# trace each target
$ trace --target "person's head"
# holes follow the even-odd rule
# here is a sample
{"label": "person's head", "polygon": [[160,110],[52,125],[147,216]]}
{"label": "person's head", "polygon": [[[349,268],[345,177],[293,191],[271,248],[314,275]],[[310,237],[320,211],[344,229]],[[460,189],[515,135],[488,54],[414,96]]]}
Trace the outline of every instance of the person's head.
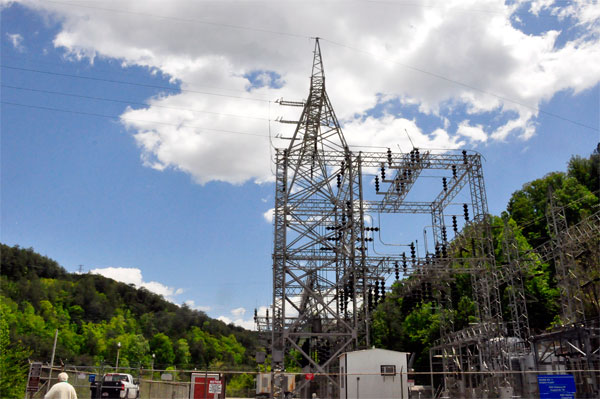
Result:
{"label": "person's head", "polygon": [[64,372],[62,372],[58,374],[58,381],[60,382],[64,382],[68,381],[68,374]]}
{"label": "person's head", "polygon": [[316,393],[312,393],[312,398],[317,398],[317,394]]}

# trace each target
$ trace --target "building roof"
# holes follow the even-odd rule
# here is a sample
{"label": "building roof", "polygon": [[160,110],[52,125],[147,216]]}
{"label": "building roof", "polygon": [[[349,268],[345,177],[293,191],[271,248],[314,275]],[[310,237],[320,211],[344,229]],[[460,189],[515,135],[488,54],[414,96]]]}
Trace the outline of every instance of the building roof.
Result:
{"label": "building roof", "polygon": [[408,354],[411,352],[403,352],[390,350],[386,349],[378,348],[373,347],[373,348],[359,350],[355,351],[347,352],[340,354],[340,356],[357,353],[368,352],[380,351],[381,352],[387,352],[399,354]]}

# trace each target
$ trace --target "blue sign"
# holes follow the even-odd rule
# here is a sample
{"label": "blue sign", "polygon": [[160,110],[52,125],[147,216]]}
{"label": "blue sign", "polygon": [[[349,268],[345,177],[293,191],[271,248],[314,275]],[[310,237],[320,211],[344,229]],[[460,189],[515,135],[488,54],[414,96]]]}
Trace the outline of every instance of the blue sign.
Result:
{"label": "blue sign", "polygon": [[90,374],[88,378],[89,382],[91,383],[95,382],[95,376],[97,375],[93,374]]}
{"label": "blue sign", "polygon": [[573,375],[539,375],[537,376],[540,395],[540,399],[575,399],[575,393],[576,391],[574,377]]}

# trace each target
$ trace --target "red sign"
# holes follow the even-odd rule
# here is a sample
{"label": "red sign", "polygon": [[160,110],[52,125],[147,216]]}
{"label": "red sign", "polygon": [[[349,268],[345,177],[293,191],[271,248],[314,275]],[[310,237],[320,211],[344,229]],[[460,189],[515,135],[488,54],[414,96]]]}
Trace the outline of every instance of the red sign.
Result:
{"label": "red sign", "polygon": [[220,398],[224,390],[223,387],[223,383],[219,374],[193,373],[191,379],[191,388],[190,399],[215,399]]}
{"label": "red sign", "polygon": [[305,374],[305,379],[310,381],[313,380],[314,380],[314,374],[312,373],[309,373]]}

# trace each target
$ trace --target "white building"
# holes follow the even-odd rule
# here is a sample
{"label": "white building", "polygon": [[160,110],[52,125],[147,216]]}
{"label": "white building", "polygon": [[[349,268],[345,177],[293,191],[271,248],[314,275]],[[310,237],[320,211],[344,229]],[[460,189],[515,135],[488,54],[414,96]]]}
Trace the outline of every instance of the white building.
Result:
{"label": "white building", "polygon": [[408,399],[408,380],[407,369],[408,353],[375,348],[345,353],[339,356],[340,372],[340,399]]}

